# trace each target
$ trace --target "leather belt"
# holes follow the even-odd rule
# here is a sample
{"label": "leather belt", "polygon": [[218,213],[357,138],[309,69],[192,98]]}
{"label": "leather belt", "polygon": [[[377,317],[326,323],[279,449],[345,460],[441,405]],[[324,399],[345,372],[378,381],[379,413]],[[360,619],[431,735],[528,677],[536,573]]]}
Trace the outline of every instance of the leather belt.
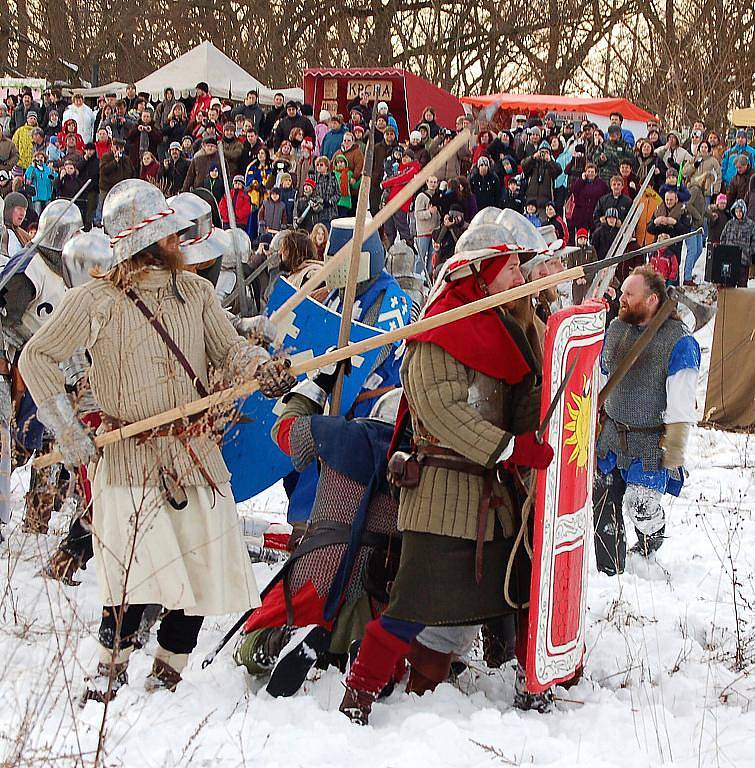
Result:
{"label": "leather belt", "polygon": [[417,449],[417,460],[420,465],[446,469],[476,476],[483,477],[483,486],[478,509],[475,551],[475,575],[476,583],[480,584],[482,577],[483,553],[484,538],[491,506],[495,507],[500,505],[503,500],[492,495],[493,480],[495,476],[496,468],[489,468],[471,461],[451,449],[438,446],[426,445]]}
{"label": "leather belt", "polygon": [[622,423],[607,415],[607,418],[613,422],[618,432],[622,450],[627,454],[629,453],[627,435],[631,433],[662,433],[664,430],[664,425],[638,426],[629,425]]}

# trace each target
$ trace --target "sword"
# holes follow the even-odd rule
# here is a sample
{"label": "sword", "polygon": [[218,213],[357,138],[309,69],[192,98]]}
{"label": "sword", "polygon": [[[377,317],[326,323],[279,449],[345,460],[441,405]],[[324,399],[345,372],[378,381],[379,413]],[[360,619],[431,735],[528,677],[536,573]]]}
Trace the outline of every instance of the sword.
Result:
{"label": "sword", "polygon": [[569,382],[575,370],[581,354],[578,352],[567,371],[552,400],[551,401],[540,425],[535,433],[535,438],[538,443],[542,443],[544,434],[548,426],[550,420],[558,405]]}

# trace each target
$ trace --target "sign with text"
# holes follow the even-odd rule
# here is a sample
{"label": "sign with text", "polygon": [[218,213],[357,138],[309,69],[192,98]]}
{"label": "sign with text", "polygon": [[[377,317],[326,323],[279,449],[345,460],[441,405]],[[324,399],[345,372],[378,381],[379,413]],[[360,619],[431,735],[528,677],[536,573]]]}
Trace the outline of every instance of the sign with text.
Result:
{"label": "sign with text", "polygon": [[347,86],[347,100],[351,101],[359,98],[366,97],[371,100],[380,100],[388,102],[392,97],[392,82],[384,80],[349,80]]}

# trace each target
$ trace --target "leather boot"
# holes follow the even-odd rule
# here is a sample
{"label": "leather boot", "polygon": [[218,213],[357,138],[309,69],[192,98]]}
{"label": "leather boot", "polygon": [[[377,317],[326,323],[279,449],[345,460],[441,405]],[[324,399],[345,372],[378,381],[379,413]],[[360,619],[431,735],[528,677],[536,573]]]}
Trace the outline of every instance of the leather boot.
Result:
{"label": "leather boot", "polygon": [[145,682],[145,689],[150,692],[162,689],[174,692],[177,686],[182,681],[181,673],[188,663],[188,654],[180,654],[170,652],[158,645],[153,662],[153,667]]}
{"label": "leather boot", "polygon": [[378,695],[365,691],[361,691],[346,685],[345,692],[342,701],[339,707],[339,711],[345,715],[353,723],[359,725],[367,725],[372,706]]}
{"label": "leather boot", "polygon": [[411,666],[409,678],[406,688],[406,692],[421,695],[428,691],[433,691],[439,683],[443,682],[449,678],[452,657],[452,653],[444,653],[430,649],[424,646],[415,639],[412,643],[410,650],[407,656],[407,660]]}

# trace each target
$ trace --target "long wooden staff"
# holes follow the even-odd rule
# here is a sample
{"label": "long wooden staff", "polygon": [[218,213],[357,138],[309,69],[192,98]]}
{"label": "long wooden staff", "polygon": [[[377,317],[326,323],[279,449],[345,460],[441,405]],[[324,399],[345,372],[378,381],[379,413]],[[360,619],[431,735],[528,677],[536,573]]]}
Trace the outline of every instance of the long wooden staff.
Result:
{"label": "long wooden staff", "polygon": [[[681,241],[698,233],[696,231],[608,259],[569,269],[475,301],[394,330],[382,333],[363,341],[350,343],[343,348],[334,350],[291,367],[290,372],[296,376],[312,371],[412,336],[502,305],[562,283],[593,275],[598,271],[619,262]],[[94,442],[98,449],[156,429],[165,425],[250,395],[259,388],[257,381],[254,380],[210,394],[205,397],[124,426],[96,437]],[[42,468],[62,461],[62,455],[56,451],[38,457],[32,462],[35,467]]]}
{"label": "long wooden staff", "polygon": [[[432,175],[448,161],[468,140],[471,134],[468,130],[461,132],[448,144],[390,201],[365,226],[362,242],[381,227],[424,183],[428,177]],[[309,279],[304,283],[300,289],[272,314],[271,319],[276,324],[286,317],[334,271],[338,268],[351,253],[351,239]]]}
{"label": "long wooden staff", "polygon": [[[357,201],[353,237],[351,241],[351,249],[347,280],[343,296],[337,348],[342,348],[348,344],[350,336],[354,303],[356,298],[356,289],[361,257],[361,251],[364,235],[372,179],[374,150],[374,128],[377,101],[375,102],[366,150]],[[342,366],[338,370],[331,398],[330,412],[337,415],[340,411],[344,380],[344,371]]]}

